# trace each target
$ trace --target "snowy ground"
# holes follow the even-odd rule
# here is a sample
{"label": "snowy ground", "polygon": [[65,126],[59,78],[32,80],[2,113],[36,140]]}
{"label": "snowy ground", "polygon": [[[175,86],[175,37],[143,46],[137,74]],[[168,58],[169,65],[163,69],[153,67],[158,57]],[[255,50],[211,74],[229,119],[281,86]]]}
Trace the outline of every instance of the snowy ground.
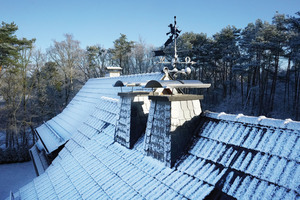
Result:
{"label": "snowy ground", "polygon": [[8,197],[9,197],[10,190],[11,191],[15,192],[21,187],[33,180],[36,176],[32,162],[33,161],[29,161],[29,162],[20,163],[8,164],[1,164],[0,167],[0,200],[2,200]]}

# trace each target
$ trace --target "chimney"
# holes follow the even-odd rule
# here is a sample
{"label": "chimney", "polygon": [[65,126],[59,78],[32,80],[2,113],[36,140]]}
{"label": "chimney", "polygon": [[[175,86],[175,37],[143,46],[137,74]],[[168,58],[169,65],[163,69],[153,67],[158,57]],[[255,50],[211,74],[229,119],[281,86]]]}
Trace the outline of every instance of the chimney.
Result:
{"label": "chimney", "polygon": [[[209,88],[211,84],[205,84],[196,80],[183,80],[179,81],[173,80],[164,80],[158,81],[152,80],[145,83],[124,83],[118,80],[113,87],[130,87],[141,86],[145,88],[153,88],[151,93],[142,91],[122,92],[117,94],[121,97],[121,107],[119,117],[116,126],[114,140],[119,143],[128,148],[132,148],[141,135],[145,132],[144,147],[145,154],[165,163],[165,165],[171,167],[175,164],[176,160],[187,148],[189,144],[197,126],[197,122],[200,117],[201,112],[200,99],[204,99],[202,95],[193,95],[178,93],[182,90],[176,90],[179,88]],[[154,87],[156,90],[154,93]]]}
{"label": "chimney", "polygon": [[117,94],[121,97],[121,107],[118,120],[117,119],[116,129],[114,137],[114,140],[119,143],[128,148],[132,148],[136,142],[144,132],[146,127],[147,119],[150,105],[150,101],[148,98],[149,92],[137,91],[131,92],[122,92]]}
{"label": "chimney", "polygon": [[171,167],[175,164],[176,160],[187,148],[196,128],[197,123],[196,123],[200,116],[201,112],[200,99],[204,99],[202,95],[191,95],[179,94],[177,95],[172,95],[150,96],[151,104],[148,117],[147,126],[145,134],[145,142],[144,149],[147,155],[164,162],[167,166]]}
{"label": "chimney", "polygon": [[106,72],[105,77],[119,77],[121,73],[122,69],[121,67],[106,67]]}

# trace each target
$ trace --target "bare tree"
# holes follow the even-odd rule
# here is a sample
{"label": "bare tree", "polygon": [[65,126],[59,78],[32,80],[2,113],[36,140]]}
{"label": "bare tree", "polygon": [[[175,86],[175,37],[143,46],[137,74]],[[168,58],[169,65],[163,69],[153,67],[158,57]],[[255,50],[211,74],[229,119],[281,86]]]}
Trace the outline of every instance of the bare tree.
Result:
{"label": "bare tree", "polygon": [[64,83],[63,87],[65,92],[64,96],[65,98],[65,105],[69,104],[70,99],[74,93],[74,79],[79,80],[81,80],[83,76],[82,72],[79,67],[82,59],[82,56],[84,56],[83,51],[79,46],[80,42],[76,40],[74,40],[72,35],[69,34],[65,34],[65,40],[60,42],[58,42],[54,40],[54,45],[49,48],[47,52],[49,56],[51,61],[55,62],[63,74],[64,76]]}

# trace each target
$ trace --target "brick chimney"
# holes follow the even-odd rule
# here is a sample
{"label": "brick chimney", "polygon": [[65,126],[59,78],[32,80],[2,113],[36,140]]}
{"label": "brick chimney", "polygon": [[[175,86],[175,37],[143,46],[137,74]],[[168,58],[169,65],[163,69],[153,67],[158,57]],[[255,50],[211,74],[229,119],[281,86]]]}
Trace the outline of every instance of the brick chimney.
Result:
{"label": "brick chimney", "polygon": [[188,95],[181,94],[177,95],[172,95],[150,96],[151,104],[148,117],[147,126],[145,134],[145,142],[144,149],[147,155],[164,162],[167,166],[171,167],[175,164],[176,160],[187,148],[196,128],[197,120],[200,116],[201,112],[200,99],[204,99],[202,95]]}
{"label": "brick chimney", "polygon": [[132,148],[136,142],[144,132],[146,127],[147,119],[150,106],[150,101],[148,97],[149,92],[136,91],[132,92],[117,93],[121,98],[121,107],[118,120],[117,121],[115,134],[114,139],[117,142],[128,148]]}

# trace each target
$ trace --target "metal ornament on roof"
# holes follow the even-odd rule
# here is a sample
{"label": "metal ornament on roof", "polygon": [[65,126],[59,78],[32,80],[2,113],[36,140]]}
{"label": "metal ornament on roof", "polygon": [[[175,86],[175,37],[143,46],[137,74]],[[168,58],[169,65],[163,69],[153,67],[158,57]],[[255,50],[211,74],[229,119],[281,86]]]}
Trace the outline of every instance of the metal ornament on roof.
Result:
{"label": "metal ornament on roof", "polygon": [[164,72],[166,73],[171,72],[169,73],[174,73],[174,76],[179,73],[188,74],[192,73],[191,72],[191,70],[188,66],[186,69],[178,71],[176,64],[190,64],[192,65],[196,63],[196,62],[193,61],[192,62],[190,57],[186,57],[184,62],[182,62],[178,61],[177,46],[177,39],[181,31],[177,29],[176,24],[177,26],[176,17],[175,15],[174,18],[174,24],[175,25],[171,24],[167,27],[170,27],[170,31],[165,35],[170,35],[168,39],[164,44],[165,49],[170,43],[174,42],[174,58],[170,61],[166,61],[165,54],[166,53],[162,50],[160,50],[154,51],[156,57],[157,56],[164,56],[162,57],[161,57],[159,62],[157,63],[166,64],[170,64],[174,67],[172,68],[174,69],[170,70],[168,68],[164,68]]}

